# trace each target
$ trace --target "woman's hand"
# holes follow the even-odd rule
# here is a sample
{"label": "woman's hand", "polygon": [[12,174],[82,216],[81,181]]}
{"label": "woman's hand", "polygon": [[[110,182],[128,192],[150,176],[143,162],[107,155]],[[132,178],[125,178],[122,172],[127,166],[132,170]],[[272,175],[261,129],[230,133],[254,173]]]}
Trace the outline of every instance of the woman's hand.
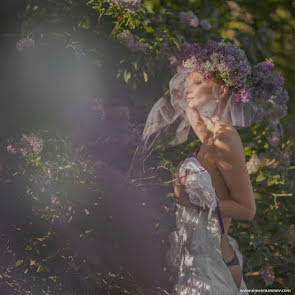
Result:
{"label": "woman's hand", "polygon": [[[190,208],[194,206],[193,205],[190,201],[185,191],[185,186],[188,174],[188,171],[186,171],[186,175],[181,179],[179,178],[179,174],[177,173],[173,173],[172,175],[174,180],[173,182],[173,186],[176,197],[180,205]],[[183,161],[181,161],[178,166],[177,169],[178,172],[179,170],[179,168]]]}

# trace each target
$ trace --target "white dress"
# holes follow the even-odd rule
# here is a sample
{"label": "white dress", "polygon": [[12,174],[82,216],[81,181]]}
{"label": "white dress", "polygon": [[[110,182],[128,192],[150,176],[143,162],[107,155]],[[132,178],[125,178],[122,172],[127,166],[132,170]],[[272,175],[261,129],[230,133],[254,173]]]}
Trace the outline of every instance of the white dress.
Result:
{"label": "white dress", "polygon": [[[247,289],[243,278],[239,289],[236,285],[229,270],[222,257],[221,248],[221,236],[223,232],[223,225],[220,213],[216,213],[219,209],[215,190],[212,184],[211,177],[208,171],[202,167],[198,160],[194,157],[187,157],[181,165],[179,172],[180,177],[184,175],[185,170],[192,170],[191,174],[187,177],[186,188],[190,201],[198,206],[210,208],[209,212],[193,208],[189,208],[176,204],[176,231],[172,232],[170,239],[170,248],[167,254],[167,258],[170,264],[178,270],[178,274],[171,295],[198,295],[196,294],[225,295],[248,294],[248,291],[240,292],[240,289]],[[241,268],[243,268],[243,258],[235,239],[228,235],[229,241],[235,252],[239,261]]]}

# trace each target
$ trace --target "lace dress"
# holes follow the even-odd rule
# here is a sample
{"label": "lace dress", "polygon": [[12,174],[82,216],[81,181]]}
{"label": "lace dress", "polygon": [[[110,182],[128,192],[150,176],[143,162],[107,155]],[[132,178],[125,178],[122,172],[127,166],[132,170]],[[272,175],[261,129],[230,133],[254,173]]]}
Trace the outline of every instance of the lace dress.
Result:
{"label": "lace dress", "polygon": [[[209,212],[192,208],[188,208],[177,204],[176,213],[176,222],[177,230],[173,232],[170,237],[170,248],[167,254],[167,258],[170,264],[176,269],[178,274],[171,295],[198,295],[196,294],[224,295],[249,294],[246,290],[241,292],[240,289],[247,289],[243,278],[239,289],[235,283],[230,272],[223,259],[221,249],[221,237],[224,232],[223,225],[217,198],[211,179],[209,172],[201,166],[194,153],[193,156],[186,158],[182,164],[179,171],[179,176],[182,177],[186,170],[191,170],[191,174],[187,177],[186,188],[190,201],[196,205],[209,208]],[[241,268],[243,268],[243,258],[235,239],[228,235],[229,241],[237,256]]]}

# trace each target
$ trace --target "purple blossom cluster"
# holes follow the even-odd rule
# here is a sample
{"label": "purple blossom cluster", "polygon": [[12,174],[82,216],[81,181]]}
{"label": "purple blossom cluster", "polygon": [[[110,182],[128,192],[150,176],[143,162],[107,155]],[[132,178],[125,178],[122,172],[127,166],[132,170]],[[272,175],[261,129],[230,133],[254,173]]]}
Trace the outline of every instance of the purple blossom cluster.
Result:
{"label": "purple blossom cluster", "polygon": [[184,57],[181,64],[177,69],[180,72],[186,69],[196,69],[201,76],[206,80],[210,79],[214,77],[223,80],[225,84],[233,89],[234,97],[236,101],[247,102],[250,100],[250,90],[248,87],[248,82],[251,72],[251,66],[243,50],[233,43],[226,43],[225,41],[217,42],[213,40],[208,40],[204,46],[199,43],[188,44],[184,51]]}
{"label": "purple blossom cluster", "polygon": [[135,41],[133,34],[128,30],[124,30],[123,32],[117,35],[117,38],[127,47],[133,52],[141,52],[145,53],[148,45],[139,41]]}
{"label": "purple blossom cluster", "polygon": [[212,26],[210,22],[207,20],[205,19],[200,21],[200,25],[202,28],[203,29],[207,31],[211,30]]}
{"label": "purple blossom cluster", "polygon": [[141,1],[142,0],[108,0],[109,3],[115,5],[116,5],[120,8],[126,9],[128,12],[133,13],[139,10],[140,9]]}
{"label": "purple blossom cluster", "polygon": [[165,58],[163,59],[166,63],[168,60],[169,67],[173,73],[177,71],[177,68],[180,62],[181,58],[181,53],[179,49],[175,46],[171,46],[168,41],[165,40],[160,47],[161,56]]}
{"label": "purple blossom cluster", "polygon": [[185,28],[190,27],[194,27],[194,28],[198,27],[199,23],[199,19],[198,18],[192,11],[187,11],[189,12],[180,12],[179,17],[180,27],[184,29]]}
{"label": "purple blossom cluster", "polygon": [[264,281],[266,286],[268,286],[272,285],[274,278],[274,274],[272,270],[265,270],[261,269],[260,271],[259,269],[259,274],[261,275]]}
{"label": "purple blossom cluster", "polygon": [[[274,65],[272,59],[268,59],[256,65],[252,68],[243,50],[233,43],[226,43],[224,40],[218,43],[213,40],[208,40],[206,44],[195,43],[187,45],[184,51],[184,57],[177,69],[178,73],[187,69],[195,69],[206,80],[213,78],[221,79],[226,85],[231,88],[233,97],[235,101],[245,103],[250,102],[253,109],[253,120],[256,124],[260,122],[265,118],[271,118],[271,120],[276,122],[287,114],[287,103],[289,99],[289,95],[284,87],[284,80],[279,71],[273,71]],[[281,134],[275,129],[270,136],[270,145],[276,145],[279,143]]]}
{"label": "purple blossom cluster", "polygon": [[35,44],[34,40],[28,37],[26,37],[21,39],[16,43],[16,47],[17,51],[21,52],[25,49],[23,48],[28,48],[36,46],[35,45]]}
{"label": "purple blossom cluster", "polygon": [[[259,106],[260,109],[266,107],[267,116],[273,120],[278,120],[286,115],[287,109],[286,103],[288,102],[289,98],[287,91],[283,88],[284,82],[284,78],[281,76],[279,71],[273,71],[274,65],[272,59],[266,59],[266,60],[254,66],[252,71],[251,78],[252,85],[251,92],[251,97],[253,98],[253,102]],[[261,114],[256,120],[258,121],[262,119]]]}

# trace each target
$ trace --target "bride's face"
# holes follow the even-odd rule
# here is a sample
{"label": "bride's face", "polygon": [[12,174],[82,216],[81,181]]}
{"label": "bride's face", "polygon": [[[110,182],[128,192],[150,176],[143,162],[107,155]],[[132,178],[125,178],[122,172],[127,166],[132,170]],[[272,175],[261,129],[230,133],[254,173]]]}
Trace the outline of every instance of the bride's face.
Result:
{"label": "bride's face", "polygon": [[186,94],[186,98],[188,106],[192,108],[195,107],[199,107],[204,105],[208,103],[208,102],[216,99],[213,90],[215,83],[214,79],[208,80],[203,80],[202,76],[196,71],[193,71],[189,73],[188,80],[188,86],[185,92]]}

